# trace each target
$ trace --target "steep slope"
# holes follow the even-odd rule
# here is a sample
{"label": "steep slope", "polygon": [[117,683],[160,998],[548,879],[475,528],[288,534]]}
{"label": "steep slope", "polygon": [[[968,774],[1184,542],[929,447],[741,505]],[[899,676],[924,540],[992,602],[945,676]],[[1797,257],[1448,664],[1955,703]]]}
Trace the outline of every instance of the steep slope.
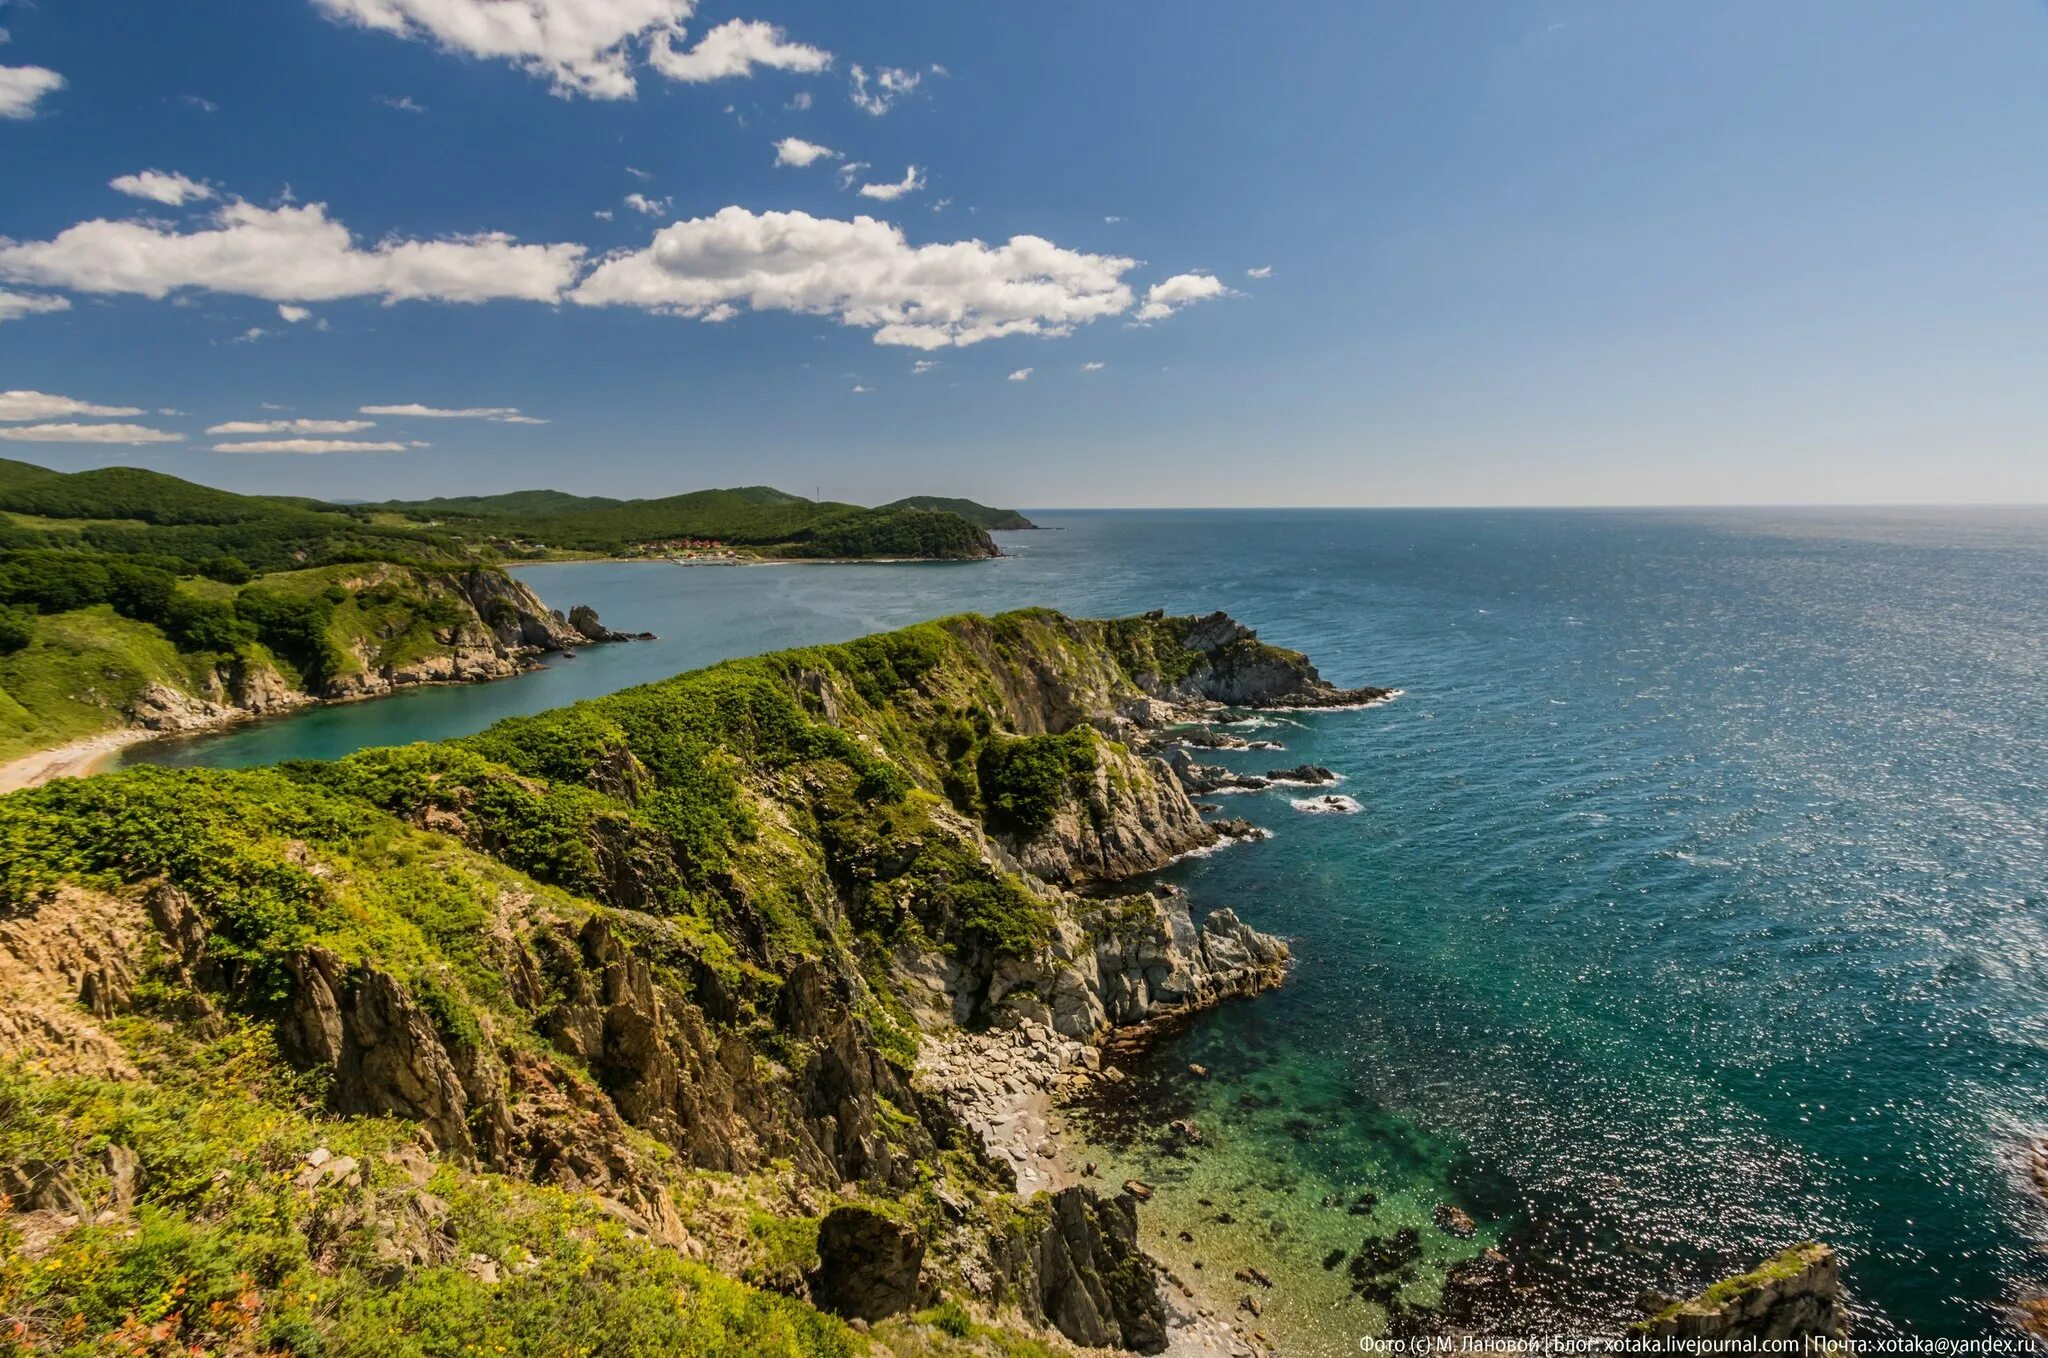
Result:
{"label": "steep slope", "polygon": [[[505,678],[535,666],[543,655],[615,638],[582,609],[583,630],[547,608],[526,586],[492,567],[441,568],[365,563],[267,575],[241,586],[101,569],[78,557],[0,561],[0,589],[41,594],[42,612],[0,608],[19,628],[0,648],[0,760],[114,730],[184,731],[311,703],[374,696],[421,684]],[[14,566],[35,574],[33,580],[8,584]],[[135,581],[152,582],[157,592],[144,598]]]}
{"label": "steep slope", "polygon": [[0,1220],[0,1305],[29,1344],[144,1341],[252,1352],[484,1352],[1033,1353],[1033,1339],[1158,1350],[1176,1322],[1137,1243],[1136,1203],[1078,1186],[1020,1204],[926,1057],[963,1030],[1009,1030],[1075,1066],[1109,1031],[1277,983],[1287,950],[1221,910],[1197,927],[1182,897],[1069,895],[1020,864],[1102,884],[1214,840],[1166,768],[1130,743],[1187,711],[1169,696],[1288,670],[1294,690],[1258,683],[1273,702],[1335,696],[1305,661],[1207,619],[1078,622],[1037,612],[952,619],[851,643],[732,662],[453,741],[262,771],[136,770],[0,798],[0,1055],[0,1182],[14,1209]]}
{"label": "steep slope", "polygon": [[950,512],[991,531],[1034,530],[1037,526],[1016,510],[995,508],[967,499],[930,496],[911,496],[879,506],[882,511],[908,509]]}

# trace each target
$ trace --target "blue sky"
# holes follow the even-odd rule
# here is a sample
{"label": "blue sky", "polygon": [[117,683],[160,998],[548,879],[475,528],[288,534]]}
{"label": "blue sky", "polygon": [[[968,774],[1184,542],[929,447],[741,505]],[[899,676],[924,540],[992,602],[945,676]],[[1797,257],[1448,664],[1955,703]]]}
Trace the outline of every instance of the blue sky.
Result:
{"label": "blue sky", "polygon": [[41,0],[1,6],[0,454],[67,468],[134,462],[237,488],[334,496],[445,493],[542,485],[629,496],[760,481],[867,503],[921,491],[1033,506],[2048,501],[2048,10],[2035,3],[1397,3],[988,6],[639,0]]}

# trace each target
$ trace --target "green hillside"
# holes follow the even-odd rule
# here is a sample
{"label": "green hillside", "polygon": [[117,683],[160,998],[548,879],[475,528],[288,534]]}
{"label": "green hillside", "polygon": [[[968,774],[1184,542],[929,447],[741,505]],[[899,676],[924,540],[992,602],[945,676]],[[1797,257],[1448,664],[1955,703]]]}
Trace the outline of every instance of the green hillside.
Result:
{"label": "green hillside", "polygon": [[955,513],[985,529],[993,531],[1010,531],[1036,529],[1036,525],[1016,510],[991,507],[968,499],[928,496],[911,496],[879,506],[883,511],[909,509]]}
{"label": "green hillside", "polygon": [[698,491],[652,499],[610,501],[541,490],[459,499],[390,502],[357,508],[402,516],[452,532],[477,535],[574,552],[628,554],[674,540],[708,540],[763,555],[798,558],[860,557],[970,559],[996,554],[982,524],[951,509],[900,504],[873,509],[846,503],[811,500],[763,485]]}

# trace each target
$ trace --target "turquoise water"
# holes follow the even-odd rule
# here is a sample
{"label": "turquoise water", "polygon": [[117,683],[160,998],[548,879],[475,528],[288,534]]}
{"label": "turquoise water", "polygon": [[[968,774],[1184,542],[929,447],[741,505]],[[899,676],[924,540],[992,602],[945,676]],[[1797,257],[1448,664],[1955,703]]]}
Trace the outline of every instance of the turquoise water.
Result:
{"label": "turquoise water", "polygon": [[[1398,702],[1271,729],[1288,753],[1222,756],[1248,769],[1311,760],[1342,771],[1363,815],[1309,817],[1278,792],[1230,799],[1277,838],[1179,865],[1173,879],[1296,941],[1298,968],[1282,990],[1209,1017],[1163,1047],[1143,1073],[1143,1109],[1083,1122],[1166,1183],[1161,1209],[1241,1218],[1194,1234],[1221,1258],[1263,1249],[1276,1327],[1329,1338],[1379,1323],[1323,1255],[1457,1201],[1525,1264],[1531,1323],[1613,1320],[1643,1286],[1679,1291],[1810,1235],[1841,1247],[1866,1327],[1956,1336],[1990,1332],[1997,1302],[2048,1280],[2047,1223],[2021,1190],[2014,1148],[2048,1117],[2048,512],[1247,512],[1045,515],[1065,531],[1004,536],[1007,560],[969,566],[710,568],[600,564],[535,568],[523,574],[550,603],[593,602],[615,626],[653,628],[662,641],[601,649],[519,681],[411,695],[140,752],[176,762],[249,763],[454,733],[724,656],[849,635],[948,612],[1042,603],[1084,613],[1227,608],[1273,640],[1308,650],[1336,682],[1399,685]],[[1181,1111],[1196,1112],[1207,1142],[1177,1155],[1156,1134]],[[1422,1276],[1459,1247],[1424,1224]],[[1214,1068],[1208,1082],[1173,1076],[1192,1059]]]}

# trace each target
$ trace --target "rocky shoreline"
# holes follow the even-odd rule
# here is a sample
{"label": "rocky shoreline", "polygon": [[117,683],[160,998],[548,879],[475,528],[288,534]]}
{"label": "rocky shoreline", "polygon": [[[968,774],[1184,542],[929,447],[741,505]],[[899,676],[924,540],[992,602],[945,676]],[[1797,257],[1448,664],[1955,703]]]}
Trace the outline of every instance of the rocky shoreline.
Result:
{"label": "rocky shoreline", "polygon": [[317,693],[297,688],[277,668],[234,663],[215,667],[201,692],[186,691],[161,682],[148,683],[121,712],[122,724],[66,745],[28,753],[0,767],[0,794],[38,785],[56,778],[88,776],[103,769],[131,746],[159,739],[195,736],[262,719],[280,717],[310,708],[371,700],[414,688],[473,684],[515,677],[543,667],[548,656],[571,658],[582,646],[654,639],[651,633],[627,633],[608,628],[589,605],[576,605],[566,613],[550,608],[524,584],[499,571],[477,568],[452,578],[442,593],[468,614],[446,630],[435,653],[401,664],[378,664],[369,654],[356,654],[357,668],[329,679]]}

